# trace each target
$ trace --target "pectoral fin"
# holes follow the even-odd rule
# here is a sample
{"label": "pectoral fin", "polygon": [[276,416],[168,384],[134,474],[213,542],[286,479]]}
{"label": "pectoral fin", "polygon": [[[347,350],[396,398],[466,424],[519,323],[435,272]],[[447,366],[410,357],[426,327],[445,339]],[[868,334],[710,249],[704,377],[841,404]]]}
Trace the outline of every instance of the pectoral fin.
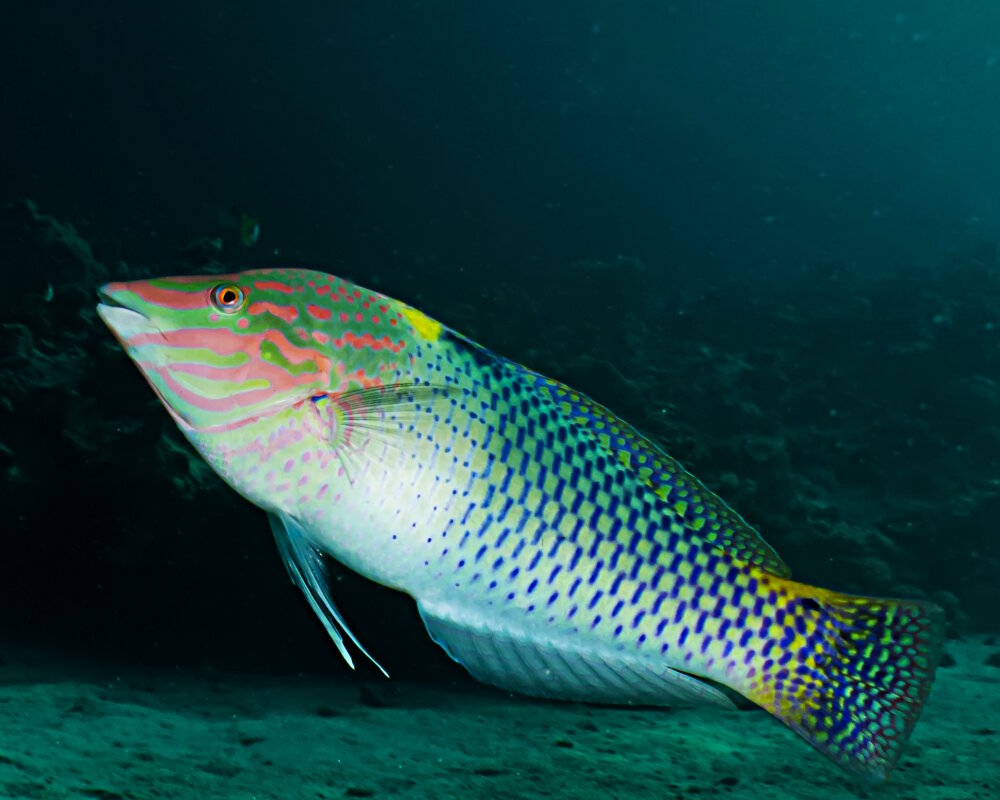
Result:
{"label": "pectoral fin", "polygon": [[341,630],[364,655],[388,678],[388,673],[366,650],[351,631],[330,596],[326,570],[321,552],[312,545],[294,518],[284,514],[269,513],[268,516],[278,549],[292,582],[301,590],[348,665],[353,669],[354,664],[341,635]]}

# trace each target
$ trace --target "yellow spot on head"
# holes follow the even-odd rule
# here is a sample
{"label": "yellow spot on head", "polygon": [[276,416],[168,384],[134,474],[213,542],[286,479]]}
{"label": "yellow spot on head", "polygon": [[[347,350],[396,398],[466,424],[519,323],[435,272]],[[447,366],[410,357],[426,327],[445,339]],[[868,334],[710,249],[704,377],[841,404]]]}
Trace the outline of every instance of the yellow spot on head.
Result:
{"label": "yellow spot on head", "polygon": [[439,338],[443,326],[438,322],[430,318],[421,312],[411,307],[405,307],[400,310],[402,314],[420,336],[429,341],[435,341]]}

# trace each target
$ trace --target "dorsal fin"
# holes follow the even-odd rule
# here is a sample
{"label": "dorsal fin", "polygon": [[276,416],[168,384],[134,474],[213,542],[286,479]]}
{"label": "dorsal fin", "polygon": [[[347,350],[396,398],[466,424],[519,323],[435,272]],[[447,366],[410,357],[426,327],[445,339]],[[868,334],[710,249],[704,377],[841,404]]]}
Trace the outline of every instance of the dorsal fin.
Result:
{"label": "dorsal fin", "polygon": [[740,560],[753,564],[781,577],[789,577],[790,569],[756,531],[722,500],[655,444],[597,402],[561,383],[516,365],[529,385],[550,399],[575,425],[590,432],[600,446],[652,488],[659,497],[708,543],[726,551]]}

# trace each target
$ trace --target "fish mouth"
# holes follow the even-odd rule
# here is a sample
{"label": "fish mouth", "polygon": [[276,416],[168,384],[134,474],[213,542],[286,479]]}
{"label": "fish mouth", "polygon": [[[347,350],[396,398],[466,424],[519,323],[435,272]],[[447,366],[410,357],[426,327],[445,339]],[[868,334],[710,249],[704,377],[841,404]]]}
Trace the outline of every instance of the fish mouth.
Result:
{"label": "fish mouth", "polygon": [[125,345],[129,339],[141,334],[160,333],[159,329],[147,316],[123,303],[116,296],[111,284],[97,288],[97,293],[100,301],[97,305],[97,313],[120,342]]}
{"label": "fish mouth", "polygon": [[[149,384],[171,415],[185,431],[190,427],[174,410],[171,404],[151,377],[149,361],[139,356],[138,351],[142,344],[149,342],[149,335],[154,335],[161,340],[166,340],[163,332],[149,317],[127,305],[120,299],[124,284],[118,283],[110,283],[97,288],[97,293],[100,300],[96,307],[97,313],[118,341],[127,355],[134,361]],[[140,336],[147,338],[137,341]]]}

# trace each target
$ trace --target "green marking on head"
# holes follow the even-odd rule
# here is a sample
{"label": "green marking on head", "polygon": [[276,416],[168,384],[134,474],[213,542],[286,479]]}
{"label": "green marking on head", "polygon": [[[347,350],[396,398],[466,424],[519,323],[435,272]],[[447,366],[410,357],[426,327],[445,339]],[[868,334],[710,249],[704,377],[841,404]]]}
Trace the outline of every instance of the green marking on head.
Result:
{"label": "green marking on head", "polygon": [[260,346],[261,359],[277,366],[292,375],[299,376],[317,372],[317,364],[313,361],[305,361],[294,363],[286,357],[279,346],[272,341],[264,340]]}

